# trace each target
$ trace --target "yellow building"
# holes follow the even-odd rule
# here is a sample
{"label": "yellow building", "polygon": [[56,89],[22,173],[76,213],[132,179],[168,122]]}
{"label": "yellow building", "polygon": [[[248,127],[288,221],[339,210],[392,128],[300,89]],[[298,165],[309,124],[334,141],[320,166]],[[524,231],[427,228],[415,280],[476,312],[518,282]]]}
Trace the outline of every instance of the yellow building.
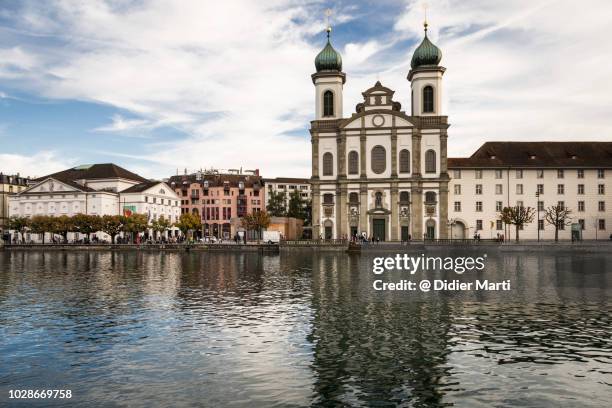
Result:
{"label": "yellow building", "polygon": [[5,231],[8,231],[9,205],[8,195],[23,191],[27,186],[28,179],[21,177],[18,175],[6,175],[0,172],[0,238],[4,235]]}

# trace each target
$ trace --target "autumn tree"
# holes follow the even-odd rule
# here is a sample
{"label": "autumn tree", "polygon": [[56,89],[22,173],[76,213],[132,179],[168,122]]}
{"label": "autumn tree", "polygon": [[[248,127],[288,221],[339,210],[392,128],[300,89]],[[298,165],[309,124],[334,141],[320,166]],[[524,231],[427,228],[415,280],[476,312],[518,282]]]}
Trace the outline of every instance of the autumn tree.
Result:
{"label": "autumn tree", "polygon": [[513,207],[504,207],[500,213],[499,219],[506,224],[510,224],[515,226],[515,239],[518,243],[519,239],[519,230],[529,223],[533,222],[535,211],[532,207],[515,206]]}
{"label": "autumn tree", "polygon": [[9,229],[16,231],[21,235],[21,239],[23,242],[25,231],[29,228],[30,224],[30,218],[14,216],[9,219]]}
{"label": "autumn tree", "polygon": [[270,225],[271,219],[270,215],[265,211],[259,211],[248,214],[243,217],[241,221],[243,227],[248,231],[257,231],[261,238],[261,231],[266,228]]}
{"label": "autumn tree", "polygon": [[80,213],[73,216],[74,231],[86,235],[89,241],[91,234],[102,230],[102,218],[97,215],[89,215]]}
{"label": "autumn tree", "polygon": [[34,215],[30,220],[30,229],[32,233],[38,234],[42,234],[42,243],[45,244],[45,232],[52,232],[52,222],[51,217],[43,215]]}
{"label": "autumn tree", "polygon": [[201,230],[202,226],[201,220],[198,214],[185,213],[180,216],[179,221],[174,225],[182,232],[184,236],[188,235],[189,231],[194,231]]}
{"label": "autumn tree", "polygon": [[144,214],[134,213],[129,216],[125,217],[125,222],[122,230],[131,234],[133,240],[134,235],[144,232],[148,229],[148,217]]}
{"label": "autumn tree", "polygon": [[157,234],[163,234],[164,232],[172,227],[172,223],[162,215],[156,219],[152,221],[151,226],[152,230]]}
{"label": "autumn tree", "polygon": [[125,217],[118,215],[104,215],[101,219],[101,226],[100,230],[111,236],[111,243],[115,243],[115,238],[122,230],[125,223]]}
{"label": "autumn tree", "polygon": [[64,244],[67,242],[67,237],[68,233],[74,231],[75,227],[73,218],[66,215],[62,215],[58,217],[51,217],[50,222],[50,230],[53,234],[57,234],[62,236]]}
{"label": "autumn tree", "polygon": [[572,211],[564,206],[558,204],[558,205],[546,208],[544,218],[547,223],[555,227],[555,241],[558,241],[558,232],[562,227],[571,225],[571,215]]}

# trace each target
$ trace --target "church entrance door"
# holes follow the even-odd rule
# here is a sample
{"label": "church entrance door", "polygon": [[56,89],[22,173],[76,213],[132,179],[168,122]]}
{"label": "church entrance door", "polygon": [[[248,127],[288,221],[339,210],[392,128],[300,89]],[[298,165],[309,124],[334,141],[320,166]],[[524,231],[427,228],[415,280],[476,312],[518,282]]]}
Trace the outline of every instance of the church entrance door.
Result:
{"label": "church entrance door", "polygon": [[372,235],[374,240],[378,239],[381,241],[385,241],[385,236],[386,230],[385,232],[386,223],[385,219],[373,219],[373,235]]}

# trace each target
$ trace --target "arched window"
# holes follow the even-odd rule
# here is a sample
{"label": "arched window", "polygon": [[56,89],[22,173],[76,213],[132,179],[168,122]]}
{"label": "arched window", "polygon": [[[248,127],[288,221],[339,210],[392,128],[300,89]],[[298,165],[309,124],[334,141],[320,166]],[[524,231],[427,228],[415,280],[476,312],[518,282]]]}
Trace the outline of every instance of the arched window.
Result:
{"label": "arched window", "polygon": [[372,148],[371,155],[371,165],[372,171],[376,174],[380,174],[384,172],[386,168],[386,152],[384,147],[378,145]]}
{"label": "arched window", "polygon": [[357,204],[359,202],[358,193],[355,192],[351,192],[349,195],[349,203],[353,204]]}
{"label": "arched window", "polygon": [[433,150],[427,150],[425,153],[425,172],[428,173],[436,173],[436,152]]}
{"label": "arched window", "polygon": [[434,90],[432,86],[427,86],[423,88],[423,113],[433,113],[434,111]]}
{"label": "arched window", "polygon": [[348,157],[348,173],[352,175],[360,173],[359,172],[359,156],[357,152],[355,151],[350,151]]}
{"label": "arched window", "polygon": [[410,200],[409,199],[409,193],[405,191],[401,191],[403,192],[400,192],[400,203],[403,204],[408,204]]}
{"label": "arched window", "polygon": [[323,154],[323,176],[332,176],[333,174],[333,157],[332,153],[328,152],[327,152]]}
{"label": "arched window", "polygon": [[400,151],[399,160],[399,171],[402,173],[409,173],[410,171],[410,153],[407,149],[403,149]]}
{"label": "arched window", "polygon": [[431,191],[425,193],[425,202],[428,203],[436,203],[436,193]]}
{"label": "arched window", "polygon": [[334,96],[332,91],[328,90],[324,92],[323,97],[323,116],[334,116]]}
{"label": "arched window", "polygon": [[377,208],[381,208],[383,207],[382,200],[382,193],[380,192],[376,192],[375,195],[375,207]]}

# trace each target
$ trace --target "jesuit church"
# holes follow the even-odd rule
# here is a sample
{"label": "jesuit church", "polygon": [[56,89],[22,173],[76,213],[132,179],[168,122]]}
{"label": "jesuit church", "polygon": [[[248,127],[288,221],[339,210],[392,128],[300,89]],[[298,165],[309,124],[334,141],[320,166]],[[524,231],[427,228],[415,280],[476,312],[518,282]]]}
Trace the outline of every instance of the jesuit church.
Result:
{"label": "jesuit church", "polygon": [[364,99],[349,117],[345,117],[343,110],[343,89],[347,76],[342,70],[342,57],[332,46],[330,40],[331,27],[327,29],[327,44],[315,59],[316,72],[312,76],[315,92],[315,120],[311,121],[312,160],[313,234],[328,239],[336,239],[361,234],[382,240],[437,238],[447,238],[448,201],[447,138],[448,120],[441,110],[444,68],[439,65],[442,57],[441,51],[427,38],[427,24],[425,24],[425,37],[413,54],[407,78],[411,89],[411,102],[410,113],[406,113],[398,102],[393,100],[395,92],[378,82],[362,93]]}

